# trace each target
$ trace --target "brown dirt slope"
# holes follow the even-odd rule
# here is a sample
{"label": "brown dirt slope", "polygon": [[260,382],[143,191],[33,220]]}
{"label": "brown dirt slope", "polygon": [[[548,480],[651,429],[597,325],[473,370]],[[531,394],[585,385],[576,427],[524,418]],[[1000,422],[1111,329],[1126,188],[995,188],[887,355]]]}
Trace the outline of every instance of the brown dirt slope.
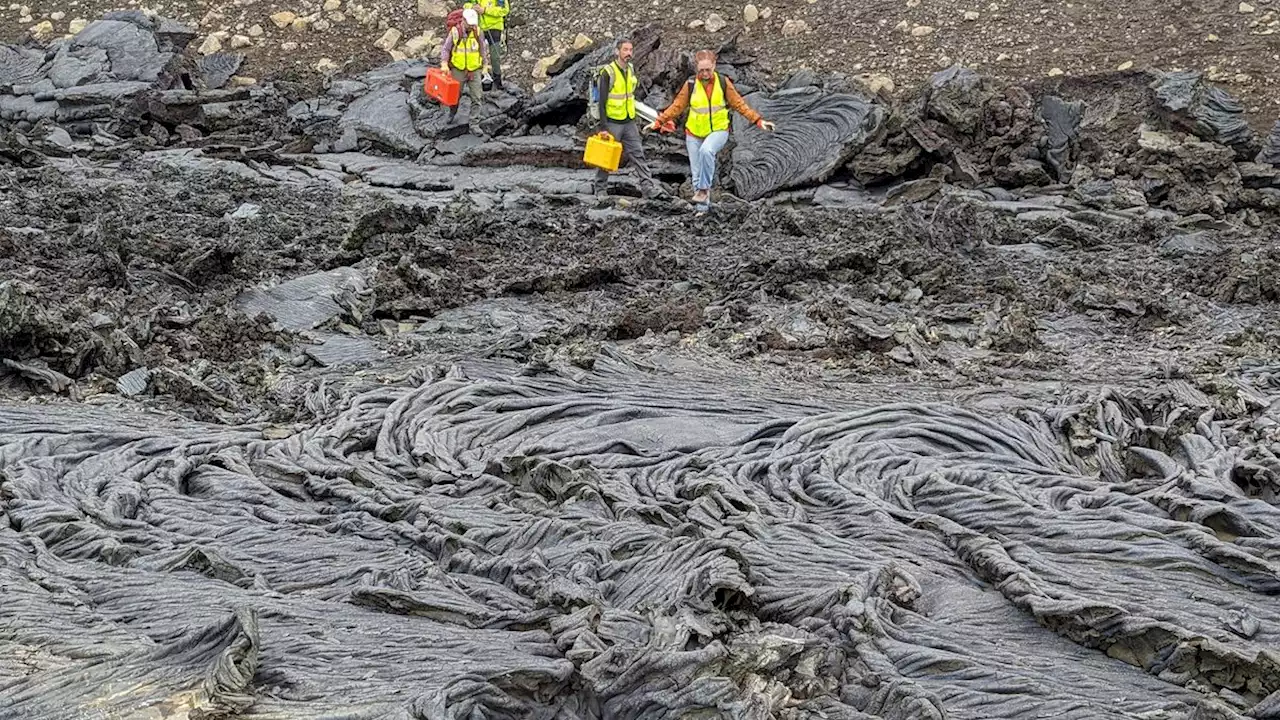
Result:
{"label": "brown dirt slope", "polygon": [[[662,24],[672,41],[691,47],[717,45],[742,32],[741,47],[757,54],[777,81],[800,67],[888,77],[897,88],[908,87],[951,63],[963,63],[995,78],[1022,81],[1056,75],[1084,75],[1121,68],[1201,69],[1243,99],[1255,128],[1265,131],[1277,114],[1274,69],[1280,56],[1280,7],[1272,0],[1136,0],[1126,3],[1091,0],[841,0],[756,0],[752,14],[743,0],[644,1],[626,2],[516,0],[509,50],[514,66],[509,75],[526,87],[534,84],[537,61],[572,45],[579,33],[596,40],[648,23]],[[392,3],[385,0],[176,0],[148,5],[129,0],[129,7],[142,7],[195,24],[202,34],[196,45],[218,32],[221,46],[247,54],[241,74],[261,79],[280,77],[317,78],[316,64],[325,57],[340,69],[357,70],[387,62],[389,53],[375,46],[379,39],[396,40],[391,51],[411,55],[429,53],[440,32],[445,0]],[[100,0],[27,0],[0,6],[0,40],[16,41],[36,32],[65,34],[77,18],[94,19],[114,5]],[[271,16],[284,10],[302,18],[281,28]],[[761,16],[748,24],[747,15]]]}

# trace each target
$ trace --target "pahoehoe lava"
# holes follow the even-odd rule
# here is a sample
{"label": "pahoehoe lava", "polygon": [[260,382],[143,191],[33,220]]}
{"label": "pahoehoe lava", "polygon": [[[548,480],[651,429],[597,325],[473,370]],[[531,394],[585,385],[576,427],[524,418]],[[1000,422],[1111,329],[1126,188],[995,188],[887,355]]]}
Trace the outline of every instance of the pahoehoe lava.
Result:
{"label": "pahoehoe lava", "polygon": [[[722,70],[781,124],[778,135],[738,131],[713,213],[691,218],[683,201],[639,200],[625,177],[607,202],[588,196],[592,173],[577,166],[582,83],[605,47],[567,52],[541,93],[493,92],[475,123],[486,136],[463,135],[420,97],[421,63],[401,62],[312,92],[289,84],[223,89],[236,55],[192,63],[183,50],[194,34],[162,18],[123,11],[47,48],[0,46],[0,719],[630,718],[1263,720],[1280,716],[1280,222],[1275,140],[1255,138],[1234,100],[1193,73],[1113,74],[1035,86],[1000,86],[957,66],[897,102],[865,93],[853,79],[802,73],[772,88],[738,47],[722,48]],[[634,33],[645,94],[657,105],[689,74],[689,60],[648,27]],[[656,171],[672,185],[684,181],[682,142],[650,138]]]}
{"label": "pahoehoe lava", "polygon": [[[1201,421],[1179,430],[1172,402],[1119,396],[1050,409],[974,410],[960,404],[903,402],[839,408],[730,394],[711,381],[663,382],[603,362],[592,378],[518,377],[500,364],[425,373],[356,396],[295,435],[269,441],[251,427],[225,429],[64,408],[1,410],[7,529],[3,534],[8,656],[25,670],[4,692],[27,717],[63,717],[70,706],[117,713],[159,702],[267,717],[674,717],[712,708],[732,716],[939,717],[1145,717],[1189,711],[1216,694],[1253,706],[1280,687],[1276,653],[1276,510],[1232,482],[1236,459],[1218,429]],[[1073,427],[1131,440],[1086,462],[1073,450]],[[1098,467],[1134,466],[1113,475]]]}

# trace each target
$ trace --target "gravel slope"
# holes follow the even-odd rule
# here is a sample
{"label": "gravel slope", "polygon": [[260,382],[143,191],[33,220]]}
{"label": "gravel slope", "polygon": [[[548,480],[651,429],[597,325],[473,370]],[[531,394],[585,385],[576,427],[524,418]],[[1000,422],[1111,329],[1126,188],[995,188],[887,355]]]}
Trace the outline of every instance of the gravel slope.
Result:
{"label": "gravel slope", "polygon": [[[1120,68],[1201,69],[1244,100],[1256,129],[1269,128],[1280,100],[1271,70],[1280,59],[1280,16],[1272,0],[1243,3],[1196,0],[1141,0],[1129,3],[1047,0],[981,2],[977,0],[861,0],[857,2],[810,2],[806,0],[756,0],[753,14],[744,3],[723,1],[606,3],[516,0],[509,52],[515,67],[510,76],[530,87],[539,61],[572,46],[580,34],[594,40],[647,23],[661,23],[674,42],[691,47],[720,44],[739,32],[741,46],[758,54],[776,80],[803,66],[876,76],[877,83],[902,89],[957,61],[995,77],[1019,81],[1057,75],[1082,75]],[[362,69],[388,61],[390,51],[412,56],[430,53],[441,31],[446,4],[440,0],[419,0],[416,5],[378,0],[236,0],[225,2],[180,1],[150,5],[130,3],[196,24],[202,34],[198,45],[217,32],[220,46],[247,54],[241,74],[259,79],[283,77],[318,80],[322,72]],[[0,41],[18,41],[35,31],[46,36],[68,32],[76,18],[91,19],[114,7],[111,3],[42,1],[0,5]]]}

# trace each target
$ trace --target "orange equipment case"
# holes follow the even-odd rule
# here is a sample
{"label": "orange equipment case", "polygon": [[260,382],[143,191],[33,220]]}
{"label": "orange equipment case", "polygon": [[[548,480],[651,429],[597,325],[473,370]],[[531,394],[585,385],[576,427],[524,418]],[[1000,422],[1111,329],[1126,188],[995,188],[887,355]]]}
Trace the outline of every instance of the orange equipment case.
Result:
{"label": "orange equipment case", "polygon": [[424,81],[424,90],[427,95],[437,100],[443,105],[452,107],[458,104],[461,96],[461,84],[451,76],[449,72],[443,68],[431,67],[427,71]]}

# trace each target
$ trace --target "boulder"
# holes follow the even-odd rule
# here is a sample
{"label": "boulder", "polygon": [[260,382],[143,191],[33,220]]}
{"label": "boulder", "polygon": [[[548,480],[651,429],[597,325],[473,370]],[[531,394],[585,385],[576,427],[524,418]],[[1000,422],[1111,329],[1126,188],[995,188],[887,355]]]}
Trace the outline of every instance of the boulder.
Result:
{"label": "boulder", "polygon": [[58,51],[49,69],[49,78],[57,88],[66,88],[96,82],[104,79],[105,74],[109,71],[109,61],[106,52],[100,48],[84,48],[74,49],[64,44]]}
{"label": "boulder", "polygon": [[418,132],[409,108],[410,94],[394,85],[387,85],[352,102],[339,122],[340,127],[354,129],[359,137],[395,151],[416,156],[427,142]]}
{"label": "boulder", "polygon": [[879,128],[885,117],[884,109],[863,96],[830,93],[814,87],[804,87],[768,94],[753,94],[747,98],[749,104],[764,116],[778,125],[774,133],[764,132],[747,123],[740,116],[734,115],[734,130],[737,143],[731,155],[732,165],[731,178],[737,195],[750,201],[778,190],[820,183],[849,161],[868,141]]}
{"label": "boulder", "polygon": [[1273,126],[1267,138],[1263,143],[1260,151],[1254,160],[1259,163],[1264,163],[1280,167],[1280,121],[1277,121]]}
{"label": "boulder", "polygon": [[1164,74],[1151,84],[1158,106],[1167,122],[1176,129],[1193,134],[1200,138],[1233,148],[1241,159],[1252,158],[1259,150],[1259,144],[1245,117],[1242,105],[1219,87],[1207,83],[1199,72],[1183,71]]}
{"label": "boulder", "polygon": [[1070,179],[1078,153],[1078,145],[1079,131],[1084,111],[1084,104],[1078,101],[1068,102],[1055,96],[1046,96],[1041,103],[1040,113],[1045,123],[1046,131],[1044,146],[1045,163],[1052,172],[1058,182],[1066,182]]}
{"label": "boulder", "polygon": [[198,66],[206,88],[213,89],[222,88],[238,71],[244,59],[243,55],[236,53],[229,53],[219,52],[204,56],[199,62]]}
{"label": "boulder", "polygon": [[127,81],[157,82],[167,73],[175,59],[174,52],[161,52],[155,31],[140,26],[134,21],[129,22],[118,20],[103,20],[92,23],[70,41],[72,49],[97,48],[104,50],[108,56],[111,74],[118,80]]}
{"label": "boulder", "polygon": [[0,86],[34,83],[42,77],[41,69],[44,62],[44,53],[34,49],[0,45]]}
{"label": "boulder", "polygon": [[[521,120],[530,125],[574,123],[584,114],[588,81],[591,69],[607,63],[615,52],[611,44],[602,47],[597,45],[566,52],[558,61],[547,68],[549,79],[545,88],[534,94],[523,110]],[[630,35],[634,46],[633,63],[640,78],[639,96],[643,97],[651,83],[655,68],[649,60],[661,44],[660,31],[656,26],[647,26]]]}

